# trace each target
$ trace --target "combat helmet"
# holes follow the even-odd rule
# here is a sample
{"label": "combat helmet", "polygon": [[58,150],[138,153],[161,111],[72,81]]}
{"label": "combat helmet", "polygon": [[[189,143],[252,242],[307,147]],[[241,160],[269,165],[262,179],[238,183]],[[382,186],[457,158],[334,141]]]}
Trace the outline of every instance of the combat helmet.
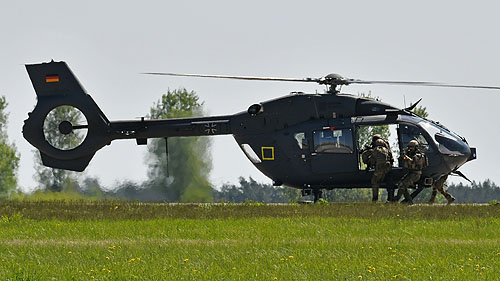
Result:
{"label": "combat helmet", "polygon": [[376,134],[374,135],[373,135],[372,139],[372,143],[376,144],[375,143],[376,141],[383,138],[382,137],[380,134]]}
{"label": "combat helmet", "polygon": [[420,145],[419,144],[417,140],[411,140],[407,145],[408,148],[412,147],[416,148]]}
{"label": "combat helmet", "polygon": [[374,146],[376,147],[381,146],[381,147],[385,147],[385,143],[380,137],[378,140],[377,138],[374,142]]}

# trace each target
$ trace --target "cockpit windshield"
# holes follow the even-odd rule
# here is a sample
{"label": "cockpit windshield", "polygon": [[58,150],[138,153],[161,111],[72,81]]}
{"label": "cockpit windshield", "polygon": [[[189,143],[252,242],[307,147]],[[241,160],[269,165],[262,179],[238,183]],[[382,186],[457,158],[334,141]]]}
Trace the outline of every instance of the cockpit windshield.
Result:
{"label": "cockpit windshield", "polygon": [[426,120],[419,121],[420,126],[429,133],[429,134],[435,141],[439,151],[444,154],[458,154],[462,155],[468,153],[470,149],[467,144],[462,141],[458,136],[444,128]]}

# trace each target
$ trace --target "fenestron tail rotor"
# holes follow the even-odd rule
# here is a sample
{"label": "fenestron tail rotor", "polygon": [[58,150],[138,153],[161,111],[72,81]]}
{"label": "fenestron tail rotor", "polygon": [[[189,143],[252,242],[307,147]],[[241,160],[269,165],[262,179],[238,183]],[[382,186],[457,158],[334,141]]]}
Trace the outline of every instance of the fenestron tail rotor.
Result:
{"label": "fenestron tail rotor", "polygon": [[500,86],[476,85],[453,84],[436,82],[420,81],[402,81],[380,80],[366,80],[346,78],[336,74],[329,74],[320,78],[291,78],[269,77],[247,76],[223,75],[190,74],[155,72],[142,73],[149,75],[172,76],[190,77],[205,78],[235,79],[242,80],[265,81],[291,82],[316,83],[323,85],[331,86],[329,92],[338,93],[338,86],[354,84],[374,84],[389,85],[412,86],[442,87],[457,88],[483,89],[500,90]]}
{"label": "fenestron tail rotor", "polygon": [[45,118],[43,125],[43,131],[45,138],[50,145],[55,148],[61,150],[69,150],[74,149],[82,144],[86,137],[88,132],[88,123],[83,113],[73,106],[63,105],[55,108],[50,111]]}

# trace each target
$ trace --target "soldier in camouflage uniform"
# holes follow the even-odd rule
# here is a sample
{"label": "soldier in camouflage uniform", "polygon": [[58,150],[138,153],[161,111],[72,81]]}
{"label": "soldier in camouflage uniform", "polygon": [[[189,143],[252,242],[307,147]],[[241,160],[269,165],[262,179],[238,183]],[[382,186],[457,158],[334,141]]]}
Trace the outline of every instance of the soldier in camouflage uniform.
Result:
{"label": "soldier in camouflage uniform", "polygon": [[432,204],[436,201],[435,200],[438,190],[447,200],[448,204],[450,204],[455,201],[455,198],[445,190],[443,186],[446,181],[448,177],[448,174],[441,176],[438,180],[434,182],[431,197],[429,203]]}
{"label": "soldier in camouflage uniform", "polygon": [[391,151],[388,142],[383,139],[380,135],[377,134],[372,137],[371,147],[366,150],[362,155],[363,162],[367,164],[367,169],[373,168],[375,170],[371,180],[372,192],[372,202],[378,201],[379,186],[383,182],[386,175],[391,170],[393,159]]}
{"label": "soldier in camouflage uniform", "polygon": [[417,140],[411,140],[408,144],[401,158],[402,163],[407,172],[397,184],[398,192],[396,197],[396,201],[400,201],[399,200],[404,193],[404,195],[407,203],[412,204],[412,199],[408,191],[408,187],[413,187],[420,178],[422,173],[422,169],[427,166],[427,159],[424,153],[420,152],[418,148],[419,144]]}

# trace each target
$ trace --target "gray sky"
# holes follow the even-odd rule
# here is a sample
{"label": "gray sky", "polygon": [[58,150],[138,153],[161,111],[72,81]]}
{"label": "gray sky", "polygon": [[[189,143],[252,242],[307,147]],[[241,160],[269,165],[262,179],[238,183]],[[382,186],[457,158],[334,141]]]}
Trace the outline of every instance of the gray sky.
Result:
{"label": "gray sky", "polygon": [[[37,63],[51,60],[65,60],[110,120],[131,119],[146,115],[153,103],[169,88],[185,87],[197,92],[211,115],[230,114],[246,110],[250,104],[285,95],[292,91],[324,91],[321,86],[302,84],[140,76],[140,72],[169,72],[294,77],[320,77],[333,72],[352,78],[376,80],[409,80],[472,84],[500,85],[500,39],[498,35],[500,4],[490,1],[459,2],[451,1],[238,1],[49,1],[6,1],[0,10],[0,94],[7,97],[10,112],[9,135],[21,154],[19,182],[26,190],[34,186],[32,148],[23,138],[21,132],[23,121],[36,104],[36,97],[23,65],[27,63]],[[495,123],[498,118],[499,91],[381,86],[344,86],[344,92],[357,93],[370,91],[384,101],[401,107],[422,97],[430,116],[466,138],[470,145],[478,148],[478,160],[466,164],[461,170],[472,179],[479,181],[489,178],[500,184],[500,175],[497,171],[499,131]],[[86,172],[101,179],[108,186],[125,179],[140,180],[147,176],[144,161],[145,147],[137,146],[134,140],[114,142],[97,153]],[[236,182],[238,176],[251,176],[261,182],[270,182],[248,161],[231,136],[214,137],[213,155],[214,165],[212,180],[217,186],[224,182]]]}

